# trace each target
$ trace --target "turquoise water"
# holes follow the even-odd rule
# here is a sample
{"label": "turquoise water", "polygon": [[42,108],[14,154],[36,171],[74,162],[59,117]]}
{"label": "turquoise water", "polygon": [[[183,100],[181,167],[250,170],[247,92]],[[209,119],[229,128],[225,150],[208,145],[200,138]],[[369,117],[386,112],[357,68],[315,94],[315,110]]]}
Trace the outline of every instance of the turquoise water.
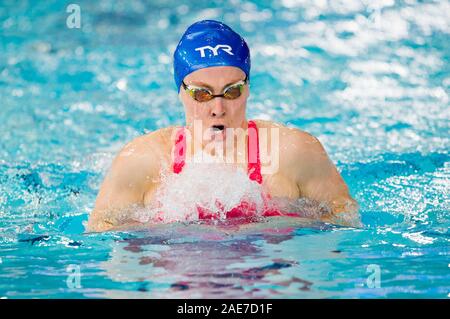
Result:
{"label": "turquoise water", "polygon": [[[81,29],[66,28],[66,3],[58,1],[2,1],[0,14],[0,297],[9,298],[141,298],[194,297],[221,298],[449,298],[450,289],[449,230],[449,178],[450,174],[449,113],[450,4],[446,1],[315,1],[198,1],[196,5],[181,1],[77,1],[81,8]],[[183,111],[175,92],[172,75],[171,54],[185,27],[203,17],[223,20],[245,36],[252,52],[252,85],[248,108],[248,118],[272,119],[307,131],[319,137],[361,206],[363,229],[344,228],[310,221],[297,226],[278,218],[241,231],[197,225],[172,224],[141,232],[120,232],[104,234],[84,234],[84,226],[103,177],[115,153],[132,138],[168,125],[183,124]]]}

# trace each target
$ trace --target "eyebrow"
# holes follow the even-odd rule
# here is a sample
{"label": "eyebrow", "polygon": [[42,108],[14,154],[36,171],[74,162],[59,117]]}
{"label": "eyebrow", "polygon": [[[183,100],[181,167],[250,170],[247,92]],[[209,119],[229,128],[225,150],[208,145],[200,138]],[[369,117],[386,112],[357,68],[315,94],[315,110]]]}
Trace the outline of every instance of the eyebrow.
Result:
{"label": "eyebrow", "polygon": [[[201,82],[194,81],[194,82],[189,85],[191,85],[203,87],[210,89],[212,91],[214,91],[212,87],[209,85],[205,83]],[[229,86],[230,85],[238,82],[242,80],[241,79],[237,79],[237,80],[231,82],[225,85],[222,89],[222,90]]]}

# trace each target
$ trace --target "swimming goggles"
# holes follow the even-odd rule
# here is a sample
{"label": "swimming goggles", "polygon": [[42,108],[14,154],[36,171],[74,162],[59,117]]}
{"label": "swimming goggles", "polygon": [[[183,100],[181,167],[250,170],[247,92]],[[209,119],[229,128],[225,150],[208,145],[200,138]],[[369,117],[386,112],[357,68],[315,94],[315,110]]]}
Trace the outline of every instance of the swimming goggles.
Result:
{"label": "swimming goggles", "polygon": [[206,102],[212,100],[213,98],[220,97],[231,100],[236,99],[242,95],[244,85],[247,83],[247,75],[245,79],[230,85],[225,88],[222,94],[215,95],[211,93],[211,91],[205,88],[189,85],[185,84],[182,80],[182,85],[185,90],[192,98],[199,102]]}

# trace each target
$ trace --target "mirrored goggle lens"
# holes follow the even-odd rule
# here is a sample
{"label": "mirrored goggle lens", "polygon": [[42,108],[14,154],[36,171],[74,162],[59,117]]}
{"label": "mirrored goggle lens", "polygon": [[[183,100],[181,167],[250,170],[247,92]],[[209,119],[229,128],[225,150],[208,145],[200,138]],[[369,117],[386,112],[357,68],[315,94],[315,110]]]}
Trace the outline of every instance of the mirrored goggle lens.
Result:
{"label": "mirrored goggle lens", "polygon": [[224,94],[224,97],[228,99],[234,99],[239,98],[242,92],[243,85],[241,84],[239,85],[238,85],[228,88]]}
{"label": "mirrored goggle lens", "polygon": [[194,99],[200,102],[205,102],[211,100],[213,97],[213,95],[207,91],[205,90],[198,89],[194,89],[192,95]]}
{"label": "mirrored goggle lens", "polygon": [[189,88],[187,89],[189,93],[196,101],[203,102],[209,101],[215,97],[223,96],[224,98],[229,99],[235,99],[241,96],[243,90],[244,84],[237,84],[235,85],[230,87],[221,95],[214,95],[212,94],[207,90],[199,88]]}

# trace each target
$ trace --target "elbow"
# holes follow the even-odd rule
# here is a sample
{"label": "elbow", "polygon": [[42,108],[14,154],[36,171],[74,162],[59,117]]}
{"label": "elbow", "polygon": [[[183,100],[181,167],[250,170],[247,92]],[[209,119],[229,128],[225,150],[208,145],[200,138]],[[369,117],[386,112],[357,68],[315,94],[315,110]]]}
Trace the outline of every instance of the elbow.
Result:
{"label": "elbow", "polygon": [[100,219],[96,214],[95,211],[91,213],[91,215],[88,220],[85,231],[89,233],[94,233],[105,232],[110,230],[113,228],[113,224],[108,222],[108,221]]}
{"label": "elbow", "polygon": [[359,204],[352,198],[348,197],[332,201],[331,206],[331,213],[325,221],[335,224],[343,226],[354,227],[359,228],[363,226],[359,212]]}
{"label": "elbow", "polygon": [[333,214],[348,213],[358,213],[359,211],[359,205],[356,200],[350,197],[342,197],[331,201],[331,206]]}

